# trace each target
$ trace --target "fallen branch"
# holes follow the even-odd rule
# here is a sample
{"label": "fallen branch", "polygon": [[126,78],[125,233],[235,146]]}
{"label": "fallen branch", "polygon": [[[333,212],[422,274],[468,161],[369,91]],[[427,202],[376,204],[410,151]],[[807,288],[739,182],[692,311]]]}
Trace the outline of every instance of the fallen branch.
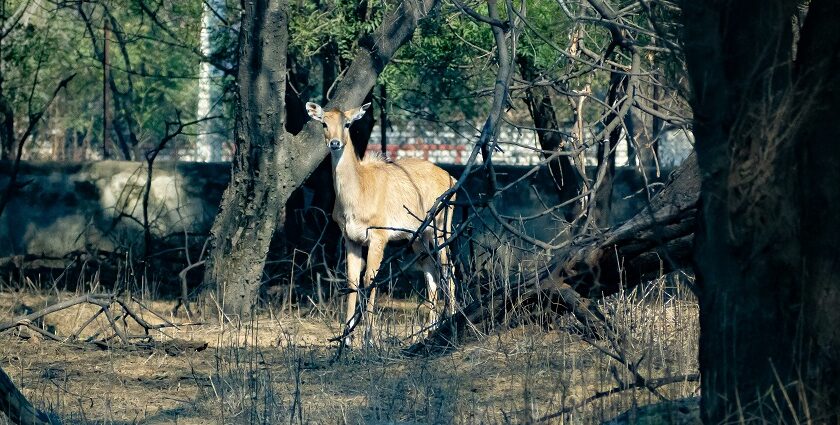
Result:
{"label": "fallen branch", "polygon": [[0,367],[0,409],[9,419],[12,423],[17,424],[37,425],[46,424],[56,424],[60,422],[51,419],[44,413],[35,408],[18,389],[11,380],[9,376]]}
{"label": "fallen branch", "polygon": [[[0,332],[2,332],[22,326],[30,329],[49,339],[61,342],[77,340],[85,329],[103,313],[106,317],[113,334],[105,338],[97,339],[99,332],[87,338],[85,342],[108,347],[108,341],[116,337],[124,344],[134,344],[143,343],[147,345],[151,342],[150,331],[189,325],[195,325],[196,323],[175,324],[167,320],[138,301],[131,298],[140,308],[149,312],[164,322],[159,324],[152,324],[147,321],[125,301],[113,294],[86,294],[57,303],[35,312],[17,317],[9,321],[0,324]],[[92,304],[100,308],[73,333],[63,338],[32,323],[48,315],[81,304]],[[143,335],[134,335],[129,333],[126,318],[130,318],[145,331]],[[120,309],[117,315],[114,310],[115,307]]]}
{"label": "fallen branch", "polygon": [[20,316],[7,322],[0,323],[0,332],[2,332],[26,322],[31,322],[39,319],[49,314],[83,303],[89,303],[99,305],[109,305],[112,295],[106,294],[89,294],[63,301],[27,315]]}

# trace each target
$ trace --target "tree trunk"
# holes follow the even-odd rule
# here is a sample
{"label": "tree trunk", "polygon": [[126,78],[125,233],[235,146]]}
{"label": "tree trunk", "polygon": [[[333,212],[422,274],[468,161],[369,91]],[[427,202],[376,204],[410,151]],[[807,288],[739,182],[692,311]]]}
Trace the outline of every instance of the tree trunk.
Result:
{"label": "tree trunk", "polygon": [[[593,216],[593,221],[599,228],[607,228],[610,224],[610,216],[612,204],[612,195],[616,164],[615,157],[615,150],[617,146],[624,126],[618,124],[609,134],[606,140],[599,143],[597,152],[598,168],[607,167],[603,174],[602,181],[593,197],[593,206],[591,212]],[[624,121],[624,117],[615,112],[621,110],[620,93],[622,86],[626,91],[628,79],[624,74],[614,71],[611,75],[610,85],[606,104],[614,111],[607,115],[604,125],[608,125],[615,120]]]}
{"label": "tree trunk", "polygon": [[244,4],[240,34],[238,78],[236,103],[235,139],[236,149],[231,182],[224,194],[220,210],[211,231],[212,249],[204,280],[216,283],[218,299],[225,313],[240,316],[249,313],[256,302],[268,247],[278,222],[282,206],[295,186],[288,171],[296,159],[288,148],[288,140],[284,130],[285,110],[284,106],[288,21],[286,0],[255,0]]}
{"label": "tree trunk", "polygon": [[743,421],[836,423],[840,420],[837,376],[840,344],[837,327],[840,311],[836,233],[838,229],[837,210],[840,205],[837,168],[840,125],[833,115],[840,106],[840,81],[836,73],[840,40],[834,26],[840,16],[836,1],[811,1],[795,68],[791,66],[793,55],[792,20],[799,2],[789,0],[733,2],[684,1],[685,49],[693,93],[695,147],[703,178],[694,257],[700,290],[702,403],[701,410],[705,423],[719,423],[739,418]]}
{"label": "tree trunk", "polygon": [[0,75],[0,160],[9,160],[13,159],[15,155],[14,150],[16,143],[14,135],[14,111],[4,95],[2,89],[3,77]]}
{"label": "tree trunk", "polygon": [[387,91],[384,83],[380,83],[380,99],[379,103],[380,117],[380,137],[381,153],[383,157],[387,157],[387,132],[388,124],[387,101]]}
{"label": "tree trunk", "polygon": [[[363,117],[352,124],[350,130],[351,139],[355,152],[359,158],[364,158],[374,125],[374,115],[373,108],[369,108],[365,113]],[[362,104],[373,102],[372,89],[365,97]]]}
{"label": "tree trunk", "polygon": [[[544,157],[548,157],[555,151],[562,150],[564,143],[559,132],[560,128],[548,89],[544,86],[534,86],[526,89],[526,100],[537,134],[540,147],[544,152]],[[580,190],[582,177],[578,173],[572,162],[571,156],[560,156],[549,163],[549,170],[554,182],[560,202],[576,197]],[[539,76],[532,59],[520,54],[517,58],[522,78],[532,82]],[[567,209],[565,216],[567,220],[572,221],[579,213],[580,203],[574,203],[572,207]]]}
{"label": "tree trunk", "polygon": [[[320,123],[310,121],[297,135],[284,134],[282,100],[285,87],[286,45],[286,8],[270,0],[256,0],[245,8],[240,35],[240,57],[236,127],[237,154],[234,160],[232,182],[223,197],[221,208],[211,232],[211,248],[204,280],[207,289],[215,289],[226,312],[245,313],[255,304],[270,239],[277,224],[281,208],[294,190],[310,175],[327,154]],[[333,99],[326,107],[345,109],[360,105],[375,84],[378,76],[400,47],[410,39],[420,20],[436,9],[439,0],[406,0],[384,17],[381,25],[375,33],[360,40],[360,49],[353,62],[335,89]]]}
{"label": "tree trunk", "polygon": [[819,421],[840,423],[840,387],[836,378],[840,375],[840,270],[838,239],[840,233],[840,220],[836,217],[840,207],[840,126],[836,115],[840,107],[840,56],[840,34],[835,27],[840,20],[840,5],[835,1],[818,0],[811,2],[797,53],[796,70],[801,83],[803,100],[813,95],[811,113],[802,120],[797,138],[800,181],[801,239],[803,296],[800,317],[804,317],[804,329],[802,355],[807,363],[803,371],[807,387],[813,391],[810,405],[811,415]]}
{"label": "tree trunk", "polygon": [[[196,119],[221,115],[223,109],[221,99],[222,93],[220,80],[223,73],[211,63],[202,60],[200,64],[198,87],[198,97],[196,113]],[[196,149],[195,158],[199,161],[218,162],[222,160],[222,147],[225,136],[217,131],[218,125],[216,120],[204,120],[199,125],[199,130],[196,140]],[[200,33],[200,48],[202,55],[209,58],[215,54],[217,48],[214,44],[213,34],[218,31],[222,23],[218,16],[224,16],[225,10],[224,1],[218,0],[203,1],[202,22]]]}
{"label": "tree trunk", "polygon": [[[661,139],[665,136],[661,134],[665,124],[664,120],[657,116],[651,116],[651,130],[649,142],[653,143],[650,145],[651,152],[648,154],[658,161],[660,157],[659,153],[660,151]],[[660,86],[660,74],[658,70],[653,71],[655,83],[652,88],[652,109],[657,113],[660,109],[660,103],[663,101],[665,88]],[[651,161],[653,165],[655,165],[655,161]]]}

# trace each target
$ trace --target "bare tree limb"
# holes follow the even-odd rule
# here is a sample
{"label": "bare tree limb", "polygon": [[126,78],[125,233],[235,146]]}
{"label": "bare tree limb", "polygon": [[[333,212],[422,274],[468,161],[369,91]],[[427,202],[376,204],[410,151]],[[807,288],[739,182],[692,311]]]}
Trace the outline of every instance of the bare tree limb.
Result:
{"label": "bare tree limb", "polygon": [[465,4],[458,0],[452,0],[455,4],[461,11],[469,16],[475,20],[498,28],[506,32],[510,29],[510,23],[502,21],[496,17],[486,17],[482,15],[476,11]]}
{"label": "bare tree limb", "polygon": [[17,181],[24,145],[42,118],[44,113],[49,107],[63,88],[66,88],[68,83],[77,75],[74,73],[60,81],[50,97],[40,110],[34,113],[30,113],[29,122],[26,129],[18,142],[17,151],[11,175],[5,191],[0,198],[0,216],[14,193],[18,188]]}

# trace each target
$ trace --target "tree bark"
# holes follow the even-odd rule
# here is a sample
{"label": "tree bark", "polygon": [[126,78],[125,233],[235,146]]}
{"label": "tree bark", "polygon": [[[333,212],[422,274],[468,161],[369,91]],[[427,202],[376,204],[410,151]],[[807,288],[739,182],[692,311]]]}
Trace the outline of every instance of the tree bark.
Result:
{"label": "tree bark", "polygon": [[[283,132],[283,101],[284,97],[287,35],[285,2],[281,4],[270,0],[255,0],[246,5],[240,37],[240,57],[236,127],[237,154],[234,160],[232,182],[223,197],[221,208],[211,231],[211,249],[205,273],[204,283],[208,289],[216,289],[225,313],[246,314],[256,302],[269,242],[278,222],[281,208],[294,190],[307,178],[327,154],[320,123],[310,122],[295,136]],[[375,33],[360,40],[360,49],[344,77],[336,86],[332,100],[326,107],[346,109],[360,105],[373,87],[378,76],[399,48],[410,39],[419,21],[437,8],[439,0],[406,0],[386,16]]]}
{"label": "tree bark", "polygon": [[14,158],[15,137],[14,136],[14,111],[6,98],[3,94],[2,86],[4,77],[0,76],[0,160],[9,160]]}
{"label": "tree bark", "polygon": [[288,148],[287,137],[284,130],[285,110],[284,106],[288,20],[287,0],[255,0],[244,5],[240,32],[239,61],[237,81],[235,135],[236,153],[233,163],[233,173],[230,185],[224,193],[219,213],[211,230],[212,250],[204,279],[216,283],[218,299],[225,313],[241,317],[249,313],[256,302],[268,247],[279,219],[281,208],[294,186],[288,171],[296,159]]}
{"label": "tree bark", "polygon": [[[606,167],[601,183],[593,197],[594,205],[590,213],[594,216],[593,221],[599,228],[607,228],[610,224],[610,216],[612,204],[612,196],[616,165],[615,152],[623,129],[623,125],[616,125],[606,139],[599,143],[597,152],[598,168]],[[606,104],[613,110],[604,122],[608,124],[616,120],[624,122],[625,117],[616,112],[621,110],[621,104],[629,100],[618,101],[622,87],[627,90],[628,76],[613,70],[611,77]]]}
{"label": "tree bark", "polygon": [[840,423],[840,388],[835,377],[840,376],[840,286],[840,266],[837,235],[840,235],[840,220],[836,217],[840,207],[840,126],[836,115],[840,105],[840,58],[837,53],[840,49],[840,35],[835,26],[840,20],[840,5],[836,2],[820,0],[811,2],[797,53],[796,69],[804,97],[813,96],[814,110],[802,121],[797,137],[801,195],[802,275],[803,289],[804,345],[802,354],[807,363],[804,371],[807,384],[816,396],[811,406],[813,418],[825,418],[825,422]]}
{"label": "tree bark", "polygon": [[[364,158],[374,125],[374,117],[373,108],[369,108],[361,119],[354,122],[351,126],[350,131],[351,141],[358,158]],[[372,88],[362,102],[362,104],[371,103],[373,99]]]}
{"label": "tree bark", "polygon": [[[661,118],[657,116],[651,116],[651,127],[650,140],[651,144],[650,148],[652,151],[647,155],[652,156],[651,161],[655,164],[654,158],[660,158],[659,152],[660,152],[661,139],[665,136],[661,134],[664,127],[665,121]],[[659,82],[660,78],[660,74],[658,70],[653,70],[655,83],[654,82],[652,89],[652,109],[657,113],[660,109],[660,104],[663,100],[665,96],[665,88],[660,86]],[[646,160],[641,163],[645,165]]]}
{"label": "tree bark", "polygon": [[836,378],[840,345],[836,323],[840,316],[836,230],[840,196],[837,192],[840,126],[834,115],[840,106],[840,82],[836,73],[840,40],[831,24],[840,19],[837,2],[819,0],[811,2],[799,46],[799,58],[792,68],[793,50],[792,20],[799,2],[791,0],[757,1],[733,2],[683,1],[685,51],[693,92],[695,146],[703,178],[694,259],[700,289],[702,402],[701,411],[705,423],[719,423],[741,417],[743,421],[837,423],[840,419],[840,393]]}
{"label": "tree bark", "polygon": [[386,87],[384,83],[380,83],[380,98],[379,102],[380,118],[380,136],[381,154],[385,157],[387,157],[387,134],[388,124],[387,101],[388,100]]}

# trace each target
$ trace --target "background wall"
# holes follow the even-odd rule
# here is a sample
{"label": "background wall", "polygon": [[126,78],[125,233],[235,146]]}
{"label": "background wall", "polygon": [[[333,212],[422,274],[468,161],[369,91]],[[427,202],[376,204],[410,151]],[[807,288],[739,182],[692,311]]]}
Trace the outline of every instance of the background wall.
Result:
{"label": "background wall", "polygon": [[[83,163],[23,162],[18,180],[25,185],[15,194],[0,218],[0,266],[12,264],[19,270],[25,261],[27,270],[62,269],[73,261],[86,261],[107,256],[111,259],[141,259],[144,252],[143,201],[147,172],[145,163],[117,161],[99,161]],[[214,219],[220,199],[230,177],[230,165],[226,163],[159,162],[155,164],[148,206],[149,227],[154,241],[150,250],[157,262],[153,270],[162,281],[177,280],[177,272],[185,266],[184,246],[189,247],[195,260]],[[311,263],[315,245],[324,244],[319,251],[324,259],[319,267],[336,267],[342,257],[337,228],[327,220],[331,210],[331,181],[307,182],[290,201],[283,233],[275,239],[270,255],[279,260],[301,251],[309,254],[290,261],[302,269],[301,258]],[[497,205],[502,215],[532,215],[560,202],[545,169],[541,170],[500,196]],[[611,222],[616,223],[628,218],[644,205],[643,183],[636,169],[618,167]],[[480,211],[480,218],[472,221],[469,237],[478,242],[469,248],[470,255],[477,256],[500,245],[494,234],[504,234],[490,215]],[[565,225],[555,215],[549,214],[535,220],[514,224],[531,236],[544,240],[555,238]],[[519,177],[531,167],[496,166],[500,188]],[[479,203],[484,189],[483,173],[478,171],[467,182],[466,189],[473,201]],[[11,169],[11,162],[0,162],[0,188],[6,187]],[[459,165],[442,165],[455,177],[464,169]],[[460,208],[455,215],[456,223],[468,213]],[[272,272],[277,276],[289,275],[283,269]],[[462,249],[460,254],[463,262],[467,250]],[[461,194],[458,201],[467,201],[468,197]],[[277,277],[268,281],[283,281],[287,278]],[[304,279],[303,274],[298,273],[296,279]]]}

